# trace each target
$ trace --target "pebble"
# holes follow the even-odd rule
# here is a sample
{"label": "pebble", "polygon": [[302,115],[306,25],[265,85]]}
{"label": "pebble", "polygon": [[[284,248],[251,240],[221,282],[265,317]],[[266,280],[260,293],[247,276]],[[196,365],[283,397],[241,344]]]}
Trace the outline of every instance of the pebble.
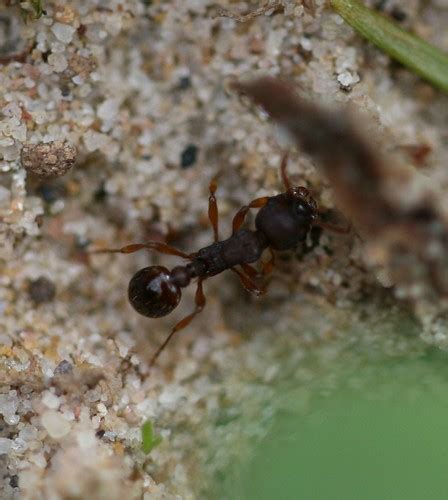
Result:
{"label": "pebble", "polygon": [[59,408],[60,404],[60,400],[59,399],[56,395],[49,391],[46,391],[43,395],[42,399],[42,403],[46,406],[51,409],[55,409]]}
{"label": "pebble", "polygon": [[66,57],[62,54],[54,53],[49,55],[48,59],[48,63],[53,67],[54,71],[58,73],[62,72],[68,67],[68,63]]}
{"label": "pebble", "polygon": [[184,150],[181,154],[181,164],[182,168],[187,168],[193,166],[197,160],[198,148],[197,146],[193,144],[189,144]]}
{"label": "pebble", "polygon": [[39,277],[38,279],[31,281],[29,285],[28,292],[30,299],[37,305],[44,303],[50,302],[54,299],[56,292],[56,288],[53,282],[48,279],[44,277]]}
{"label": "pebble", "polygon": [[72,373],[73,369],[73,365],[68,361],[66,360],[62,360],[57,366],[54,371],[54,376],[59,375]]}
{"label": "pebble", "polygon": [[25,144],[21,153],[21,158],[22,166],[30,173],[40,178],[49,178],[62,176],[68,172],[75,164],[77,153],[75,146],[66,141],[54,141],[49,143],[31,144]]}
{"label": "pebble", "polygon": [[104,122],[103,126],[103,130],[107,131],[111,129],[117,117],[118,112],[120,104],[119,100],[115,99],[107,99],[98,107],[97,114],[100,119]]}
{"label": "pebble", "polygon": [[75,436],[80,447],[84,449],[94,448],[95,447],[97,443],[97,439],[93,430],[89,429],[86,429],[81,431]]}
{"label": "pebble", "polygon": [[344,71],[344,72],[338,75],[337,79],[343,89],[351,89],[355,84],[359,82],[359,76],[356,74],[353,75],[352,73],[348,71]]}
{"label": "pebble", "polygon": [[15,422],[16,418],[16,412],[18,408],[19,402],[17,395],[17,393],[14,389],[7,394],[0,394],[0,414],[3,415],[5,421],[11,425]]}
{"label": "pebble", "polygon": [[11,451],[12,445],[12,440],[6,438],[0,437],[0,455],[4,455],[9,453]]}
{"label": "pebble", "polygon": [[57,39],[65,44],[71,43],[74,34],[76,30],[75,28],[69,25],[56,22],[51,29]]}
{"label": "pebble", "polygon": [[43,426],[51,437],[55,439],[59,439],[65,436],[70,432],[71,426],[69,422],[59,413],[53,410],[48,410],[42,414],[41,418],[41,422]]}

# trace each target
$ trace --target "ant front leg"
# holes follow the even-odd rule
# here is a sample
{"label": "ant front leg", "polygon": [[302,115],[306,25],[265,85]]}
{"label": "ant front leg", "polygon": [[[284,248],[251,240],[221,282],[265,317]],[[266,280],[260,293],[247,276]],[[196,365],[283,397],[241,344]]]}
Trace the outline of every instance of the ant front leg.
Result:
{"label": "ant front leg", "polygon": [[346,219],[339,211],[331,209],[327,210],[319,210],[317,213],[317,218],[313,225],[332,232],[339,234],[347,234],[351,232],[352,226],[351,222]]}
{"label": "ant front leg", "polygon": [[252,208],[261,208],[266,205],[270,197],[264,196],[266,197],[261,197],[254,200],[247,205],[243,206],[235,215],[233,219],[232,226],[232,234],[235,234],[240,228],[244,222],[248,211]]}
{"label": "ant front leg", "polygon": [[119,253],[128,254],[136,252],[143,249],[147,249],[154,250],[161,253],[181,257],[188,260],[192,260],[194,254],[187,254],[172,247],[164,243],[151,241],[144,243],[138,243],[127,245],[123,247],[114,249],[99,249],[88,252],[92,254],[111,253]]}
{"label": "ant front leg", "polygon": [[210,193],[209,200],[208,213],[209,219],[213,229],[214,237],[215,242],[219,241],[219,237],[218,224],[219,214],[215,194],[217,187],[217,183],[215,178],[210,182],[209,189]]}
{"label": "ant front leg", "polygon": [[[267,288],[265,286],[259,285],[254,282],[251,277],[234,267],[229,269],[237,274],[244,288],[251,293],[257,296],[263,295],[267,292]],[[257,271],[252,267],[245,264],[241,267],[247,272],[247,266],[252,270],[251,275],[253,271],[257,275]]]}
{"label": "ant front leg", "polygon": [[281,164],[280,167],[280,172],[282,181],[287,192],[292,186],[291,183],[286,171],[287,167],[288,155],[288,153],[285,153],[282,158]]}
{"label": "ant front leg", "polygon": [[202,285],[203,279],[199,278],[198,280],[196,293],[195,296],[195,308],[193,312],[184,318],[175,325],[168,336],[153,356],[150,361],[149,366],[152,367],[175,333],[187,327],[194,318],[196,316],[202,311],[205,306],[206,301]]}

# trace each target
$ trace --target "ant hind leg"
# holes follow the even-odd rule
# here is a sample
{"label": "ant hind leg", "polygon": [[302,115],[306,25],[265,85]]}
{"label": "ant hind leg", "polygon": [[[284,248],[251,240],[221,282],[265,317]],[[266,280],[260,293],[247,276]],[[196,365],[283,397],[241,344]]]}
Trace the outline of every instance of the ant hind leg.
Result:
{"label": "ant hind leg", "polygon": [[196,316],[202,311],[205,306],[206,301],[202,285],[203,279],[199,278],[198,280],[196,293],[195,296],[195,308],[193,312],[178,322],[173,328],[170,333],[155,353],[151,359],[149,365],[151,368],[155,363],[160,355],[174,335],[177,332],[187,327],[194,318]]}
{"label": "ant hind leg", "polygon": [[110,248],[101,249],[97,249],[87,252],[91,254],[112,253],[119,253],[128,254],[136,252],[143,249],[147,249],[154,250],[161,253],[165,254],[178,256],[188,260],[192,260],[194,254],[188,254],[174,248],[164,243],[151,241],[144,243],[140,243],[130,244],[123,247],[114,249]]}
{"label": "ant hind leg", "polygon": [[214,237],[215,242],[219,241],[219,237],[218,224],[219,214],[215,194],[217,187],[217,183],[215,178],[210,182],[209,189],[210,193],[209,200],[208,213],[209,219],[213,229]]}

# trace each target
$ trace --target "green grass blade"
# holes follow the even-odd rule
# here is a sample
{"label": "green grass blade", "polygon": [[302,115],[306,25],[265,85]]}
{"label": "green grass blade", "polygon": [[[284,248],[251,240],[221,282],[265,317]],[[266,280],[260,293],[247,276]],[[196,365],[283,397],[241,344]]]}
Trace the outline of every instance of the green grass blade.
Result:
{"label": "green grass blade", "polygon": [[399,27],[382,15],[369,9],[357,0],[331,0],[330,2],[335,11],[351,26],[364,37],[395,59],[443,91],[448,92],[448,55],[437,48]]}
{"label": "green grass blade", "polygon": [[152,449],[156,447],[161,441],[161,437],[154,434],[152,422],[148,420],[142,425],[141,429],[142,443],[141,447],[143,452],[146,454],[150,453]]}

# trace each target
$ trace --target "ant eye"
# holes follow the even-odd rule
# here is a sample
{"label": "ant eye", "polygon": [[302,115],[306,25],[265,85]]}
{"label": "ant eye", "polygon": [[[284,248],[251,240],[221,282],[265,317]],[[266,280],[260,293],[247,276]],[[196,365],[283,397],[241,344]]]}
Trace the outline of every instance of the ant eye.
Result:
{"label": "ant eye", "polygon": [[302,201],[297,201],[295,209],[297,214],[303,216],[309,216],[311,211],[310,212],[310,208],[308,204]]}

